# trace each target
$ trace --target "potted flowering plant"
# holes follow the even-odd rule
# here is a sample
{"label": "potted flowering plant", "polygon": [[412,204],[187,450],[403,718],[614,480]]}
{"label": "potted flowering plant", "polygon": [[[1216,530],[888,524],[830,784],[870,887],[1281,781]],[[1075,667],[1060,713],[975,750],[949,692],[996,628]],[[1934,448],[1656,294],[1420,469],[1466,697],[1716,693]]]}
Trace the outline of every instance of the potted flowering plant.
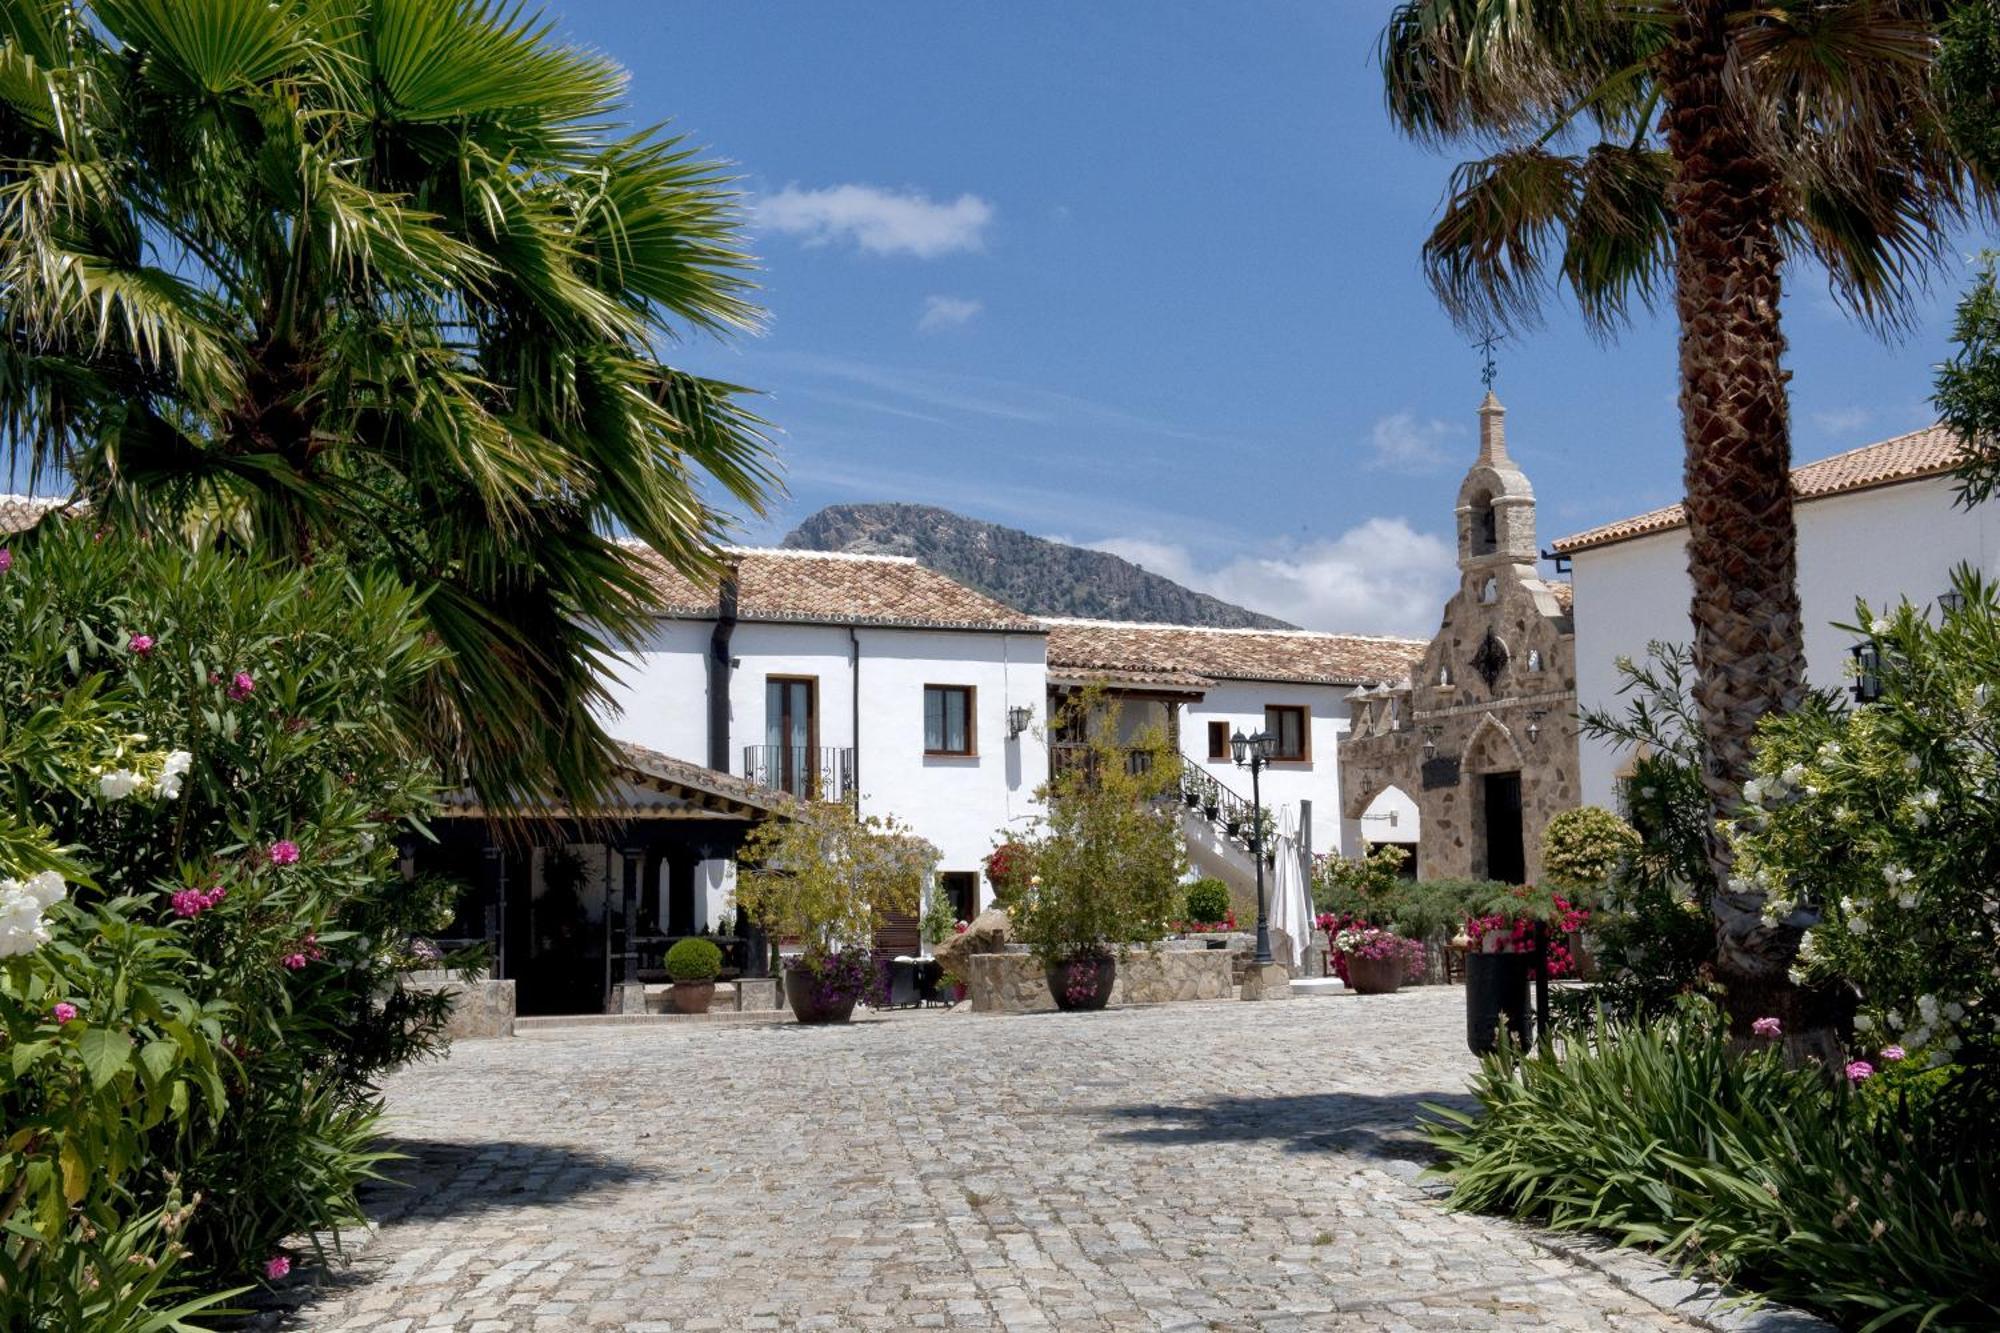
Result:
{"label": "potted flowering plant", "polygon": [[786,999],[800,1023],[848,1022],[855,1005],[879,980],[872,959],[873,938],[890,916],[913,914],[938,851],[893,819],[880,816],[858,818],[850,805],[837,802],[804,802],[788,817],[771,819],[757,826],[744,843],[737,889],[738,904],[776,937],[797,941],[802,951],[785,963]]}
{"label": "potted flowering plant", "polygon": [[1571,975],[1576,968],[1567,943],[1568,935],[1580,931],[1589,914],[1561,896],[1533,886],[1508,886],[1465,922],[1468,1045],[1475,1054],[1486,1055],[1497,1048],[1497,1029],[1504,1019],[1515,1043],[1525,1049],[1534,1039],[1529,1015],[1529,985],[1539,942],[1550,979]]}
{"label": "potted flowering plant", "polygon": [[1383,994],[1395,992],[1405,979],[1422,966],[1422,946],[1416,941],[1403,938],[1392,931],[1366,926],[1351,926],[1332,937],[1333,949],[1344,959],[1346,984],[1358,994]]}

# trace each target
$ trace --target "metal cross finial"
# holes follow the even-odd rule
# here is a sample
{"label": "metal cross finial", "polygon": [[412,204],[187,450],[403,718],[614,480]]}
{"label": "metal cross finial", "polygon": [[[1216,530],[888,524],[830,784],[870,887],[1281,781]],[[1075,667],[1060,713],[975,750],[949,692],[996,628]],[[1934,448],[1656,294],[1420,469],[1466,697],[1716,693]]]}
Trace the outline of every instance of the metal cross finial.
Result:
{"label": "metal cross finial", "polygon": [[1490,391],[1497,376],[1497,364],[1494,354],[1494,348],[1504,339],[1504,335],[1495,334],[1489,331],[1473,345],[1482,351],[1481,379],[1485,388]]}

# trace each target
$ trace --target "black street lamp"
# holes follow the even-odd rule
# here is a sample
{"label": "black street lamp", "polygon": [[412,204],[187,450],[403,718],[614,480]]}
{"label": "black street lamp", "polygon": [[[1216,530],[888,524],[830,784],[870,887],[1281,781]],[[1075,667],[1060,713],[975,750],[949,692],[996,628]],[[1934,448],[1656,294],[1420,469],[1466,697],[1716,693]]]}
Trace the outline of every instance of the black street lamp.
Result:
{"label": "black street lamp", "polygon": [[1251,836],[1257,898],[1257,921],[1255,963],[1261,966],[1274,962],[1271,952],[1264,875],[1263,826],[1259,774],[1276,753],[1277,737],[1267,729],[1247,738],[1239,729],[1231,739],[1231,748],[1236,765],[1249,768],[1253,790]]}

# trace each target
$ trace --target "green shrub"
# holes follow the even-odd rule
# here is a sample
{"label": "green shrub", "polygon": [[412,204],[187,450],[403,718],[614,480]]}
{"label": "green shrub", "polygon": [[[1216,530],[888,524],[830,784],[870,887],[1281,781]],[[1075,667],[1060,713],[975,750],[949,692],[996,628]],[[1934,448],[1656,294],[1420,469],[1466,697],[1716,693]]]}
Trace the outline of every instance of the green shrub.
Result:
{"label": "green shrub", "polygon": [[1606,1019],[1593,1040],[1521,1059],[1505,1051],[1484,1061],[1473,1087],[1480,1113],[1469,1116],[1434,1106],[1428,1128],[1457,1207],[1535,1219],[1558,1230],[1606,1232],[1620,1243],[1656,1247],[1671,1259],[1772,1298],[1820,1309],[1850,1327],[1874,1329],[1988,1329],[2000,1324],[2000,1155],[1987,1134],[1968,1138],[1954,1120],[1936,1114],[1955,1097],[1911,1097],[1908,1088],[1830,1079],[1818,1067],[1788,1067],[1774,1044],[1738,1055],[1715,1006],[1689,999],[1670,1016],[1643,1026]]}
{"label": "green shrub", "polygon": [[[407,892],[395,871],[396,838],[431,809],[436,777],[409,742],[408,713],[436,660],[405,589],[325,562],[308,572],[276,573],[239,559],[132,542],[60,521],[15,544],[0,589],[0,816],[9,831],[0,845],[0,1073],[0,1202],[0,1327],[122,1327],[115,1312],[134,1301],[149,1309],[253,1275],[295,1233],[335,1234],[361,1217],[355,1189],[380,1166],[373,1143],[380,1074],[440,1046],[449,999],[400,985],[410,937],[434,929],[438,895]],[[85,1311],[75,1283],[120,1247],[143,1256],[120,1281],[89,1295],[103,1310]],[[12,882],[60,845],[64,885],[38,909]]]}
{"label": "green shrub", "polygon": [[722,962],[722,952],[712,941],[696,937],[690,937],[678,941],[668,950],[664,962],[665,969],[671,981],[678,983],[693,983],[712,982],[720,973]]}
{"label": "green shrub", "polygon": [[890,816],[858,817],[848,803],[803,802],[789,819],[763,821],[752,831],[741,849],[736,898],[743,911],[777,937],[800,942],[803,966],[816,974],[846,952],[872,950],[875,935],[893,915],[913,914],[939,852]]}
{"label": "green shrub", "polygon": [[1983,578],[1962,570],[1954,582],[1962,603],[1936,623],[1907,603],[1892,612],[1858,607],[1856,633],[1870,638],[1881,658],[1879,702],[1849,710],[1817,703],[1760,726],[1753,778],[1732,831],[1739,890],[1760,900],[1766,924],[1800,932],[1796,981],[1853,984],[1862,992],[1857,1027],[1866,1046],[1895,1043],[1938,1064],[1962,1059],[1961,1047],[2000,1038],[2000,888],[1996,888],[1996,848],[2000,848],[2000,754],[2000,598]]}
{"label": "green shrub", "polygon": [[1141,737],[1136,746],[1116,744],[1117,716],[1096,689],[1075,696],[1056,725],[1087,731],[1091,738],[1082,761],[1065,768],[1041,790],[1047,809],[1041,834],[1026,844],[1032,874],[1009,909],[1014,932],[1046,966],[1055,966],[1077,957],[1107,954],[1158,940],[1182,904],[1179,882],[1187,864],[1175,812],[1163,804],[1179,787],[1178,759],[1158,730]]}
{"label": "green shrub", "polygon": [[1609,810],[1591,805],[1560,812],[1549,820],[1542,834],[1543,881],[1555,889],[1600,893],[1627,858],[1639,851],[1640,837],[1630,824]]}
{"label": "green shrub", "polygon": [[1218,879],[1204,877],[1188,885],[1185,894],[1185,919],[1190,923],[1202,925],[1219,924],[1227,918],[1231,908],[1231,894],[1227,884]]}

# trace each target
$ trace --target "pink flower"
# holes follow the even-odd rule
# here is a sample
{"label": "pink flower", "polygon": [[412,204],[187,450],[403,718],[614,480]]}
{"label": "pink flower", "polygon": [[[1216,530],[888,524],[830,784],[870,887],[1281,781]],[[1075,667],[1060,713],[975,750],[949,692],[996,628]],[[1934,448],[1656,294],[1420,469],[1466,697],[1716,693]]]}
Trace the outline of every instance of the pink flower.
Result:
{"label": "pink flower", "polygon": [[300,851],[296,843],[289,840],[280,840],[273,843],[268,850],[269,861],[276,866],[288,866],[296,863],[300,856]]}
{"label": "pink flower", "polygon": [[263,1268],[264,1273],[267,1280],[275,1281],[285,1278],[291,1270],[291,1261],[287,1256],[277,1255],[267,1260]]}
{"label": "pink flower", "polygon": [[129,637],[128,646],[131,652],[141,656],[146,656],[154,649],[156,640],[152,636],[142,633],[135,633]]}
{"label": "pink flower", "polygon": [[1906,1059],[1906,1051],[1899,1045],[1890,1045],[1882,1050],[1880,1054],[1882,1059],[1889,1062],[1898,1062]]}
{"label": "pink flower", "polygon": [[11,569],[13,558],[11,552],[8,548],[0,547],[0,573],[5,573]]}
{"label": "pink flower", "polygon": [[58,1025],[66,1024],[78,1017],[79,1012],[75,1005],[68,1002],[58,1002],[53,1006],[51,1013]]}
{"label": "pink flower", "polygon": [[235,674],[226,691],[227,696],[233,701],[240,701],[252,695],[256,687],[253,677],[247,672],[240,671]]}
{"label": "pink flower", "polygon": [[1767,1016],[1756,1019],[1751,1026],[1753,1034],[1761,1038],[1779,1038],[1782,1034],[1782,1026],[1779,1018]]}
{"label": "pink flower", "polygon": [[1848,1063],[1845,1068],[1845,1074],[1850,1081],[1858,1083],[1874,1075],[1875,1071],[1874,1066],[1865,1060],[1855,1060]]}
{"label": "pink flower", "polygon": [[285,955],[282,959],[282,965],[289,970],[297,971],[303,969],[307,964],[308,960],[305,954],[300,952],[296,952]]}
{"label": "pink flower", "polygon": [[183,889],[175,892],[170,899],[174,913],[185,918],[192,918],[220,903],[226,895],[226,889],[216,884],[207,890]]}

